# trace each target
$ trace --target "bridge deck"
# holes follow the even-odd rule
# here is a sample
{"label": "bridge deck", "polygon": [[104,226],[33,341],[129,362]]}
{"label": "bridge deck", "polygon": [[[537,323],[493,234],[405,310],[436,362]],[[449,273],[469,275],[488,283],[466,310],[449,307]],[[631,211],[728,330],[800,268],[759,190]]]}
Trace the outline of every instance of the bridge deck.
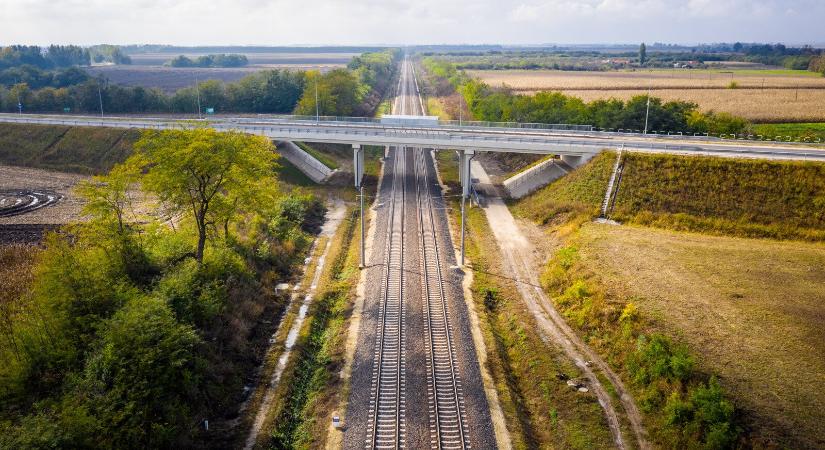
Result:
{"label": "bridge deck", "polygon": [[596,153],[604,149],[615,149],[623,147],[625,151],[796,160],[812,160],[825,161],[825,144],[722,139],[697,136],[668,136],[574,130],[470,126],[450,123],[428,126],[382,124],[369,119],[325,120],[314,120],[290,118],[225,118],[196,121],[183,119],[118,117],[108,118],[85,116],[0,114],[0,122],[150,129],[184,129],[207,125],[222,131],[232,130],[267,136],[275,140],[321,142],[370,145],[390,145],[446,149],[461,149],[486,151],[570,155],[584,155]]}

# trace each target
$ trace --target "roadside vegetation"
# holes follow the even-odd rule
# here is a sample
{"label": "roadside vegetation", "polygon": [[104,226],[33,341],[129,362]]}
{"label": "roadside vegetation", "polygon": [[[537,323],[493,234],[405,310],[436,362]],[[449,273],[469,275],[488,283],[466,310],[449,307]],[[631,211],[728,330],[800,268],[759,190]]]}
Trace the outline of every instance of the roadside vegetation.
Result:
{"label": "roadside vegetation", "polygon": [[818,139],[825,143],[825,123],[774,123],[772,124],[758,124],[753,126],[753,133],[774,139],[781,137],[786,140],[816,141]]}
{"label": "roadside vegetation", "polygon": [[[136,153],[106,174],[85,182],[78,192],[86,199],[87,222],[71,225],[49,236],[41,253],[34,260],[31,278],[20,277],[20,285],[31,288],[4,291],[3,305],[14,313],[4,316],[0,362],[0,448],[157,447],[223,447],[227,426],[243,397],[245,379],[261,358],[270,329],[259,321],[283,308],[285,298],[275,294],[274,285],[288,278],[304,256],[324,209],[312,196],[279,193],[273,171],[277,165],[270,143],[263,138],[204,130],[147,133],[138,141]],[[147,214],[134,213],[131,186],[138,186],[158,201],[157,210]],[[4,248],[3,259],[29,257]],[[208,432],[204,420],[211,421]]]}
{"label": "roadside vegetation", "polygon": [[[227,83],[217,80],[207,80],[167,95],[159,88],[131,87],[111,84],[102,79],[91,78],[81,69],[72,66],[64,73],[53,74],[46,80],[41,69],[35,67],[31,70],[20,57],[9,59],[10,63],[21,64],[0,73],[0,112],[18,112],[18,105],[22,104],[23,112],[45,112],[99,113],[102,101],[105,113],[198,113],[198,96],[204,113],[210,108],[217,113],[291,113],[315,115],[315,87],[319,88],[319,114],[338,116],[372,116],[385,92],[396,68],[397,51],[385,50],[356,56],[345,69],[336,69],[323,74],[317,71],[267,70],[252,74],[232,83]],[[211,55],[211,59],[195,61],[191,64],[231,64],[229,56]],[[29,74],[22,77],[20,71]]]}
{"label": "roadside vegetation", "polygon": [[[600,129],[643,130],[648,102],[648,95],[634,97],[626,102],[614,99],[586,103],[580,99],[555,92],[540,92],[530,96],[514,93],[505,87],[494,88],[460,71],[453,64],[432,58],[425,58],[422,63],[431,77],[437,78],[432,83],[438,96],[448,94],[451,89],[461,94],[474,120],[497,122],[514,122],[591,125]],[[700,112],[696,104],[679,101],[664,102],[656,97],[650,97],[650,109],[648,129],[700,133],[721,134],[744,133],[748,127],[745,120],[726,113]]]}

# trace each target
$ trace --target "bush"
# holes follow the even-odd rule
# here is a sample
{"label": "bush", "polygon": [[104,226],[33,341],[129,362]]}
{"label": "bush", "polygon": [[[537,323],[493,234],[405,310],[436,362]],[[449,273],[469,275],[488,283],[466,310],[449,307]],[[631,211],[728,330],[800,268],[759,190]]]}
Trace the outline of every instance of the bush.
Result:
{"label": "bush", "polygon": [[149,297],[136,297],[123,307],[106,327],[102,337],[101,348],[90,360],[85,369],[81,392],[91,394],[90,403],[108,432],[103,441],[116,448],[155,447],[167,447],[176,441],[181,430],[186,428],[192,411],[197,410],[200,402],[198,393],[200,362],[195,350],[200,341],[193,327],[177,323],[171,311],[163,301]]}
{"label": "bush", "polygon": [[684,346],[671,344],[670,339],[660,334],[654,334],[649,336],[639,336],[635,351],[627,361],[628,370],[636,383],[640,385],[647,385],[658,379],[665,379],[672,382],[683,382],[688,380],[692,372],[694,361]]}

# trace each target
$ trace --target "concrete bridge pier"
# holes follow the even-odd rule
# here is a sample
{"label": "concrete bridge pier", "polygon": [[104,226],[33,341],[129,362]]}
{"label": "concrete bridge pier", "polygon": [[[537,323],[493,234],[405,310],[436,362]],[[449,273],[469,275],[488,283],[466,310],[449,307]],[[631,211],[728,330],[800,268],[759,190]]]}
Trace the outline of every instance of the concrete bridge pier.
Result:
{"label": "concrete bridge pier", "polygon": [[461,150],[459,153],[459,175],[462,187],[461,202],[461,235],[460,244],[461,248],[460,255],[460,264],[463,268],[465,264],[465,207],[466,201],[471,192],[472,185],[471,170],[471,161],[475,155],[475,150]]}
{"label": "concrete bridge pier", "polygon": [[365,266],[365,219],[364,206],[365,202],[364,197],[363,179],[364,171],[364,150],[360,144],[353,144],[353,168],[355,188],[359,191],[358,195],[360,203],[359,209],[360,215],[360,230],[361,234],[360,253],[360,262],[359,266],[362,270]]}

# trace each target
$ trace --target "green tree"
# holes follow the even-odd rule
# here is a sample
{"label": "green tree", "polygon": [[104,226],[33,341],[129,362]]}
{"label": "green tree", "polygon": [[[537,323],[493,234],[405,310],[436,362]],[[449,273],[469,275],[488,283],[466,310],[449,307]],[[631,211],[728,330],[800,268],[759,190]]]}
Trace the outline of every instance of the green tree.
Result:
{"label": "green tree", "polygon": [[147,134],[135,145],[139,152],[130,159],[129,163],[145,169],[145,173],[141,181],[144,188],[155,195],[164,204],[168,211],[174,214],[189,214],[196,224],[198,237],[195,258],[202,263],[208,231],[228,217],[233,217],[238,205],[230,199],[235,193],[254,180],[270,177],[275,157],[271,142],[265,138],[236,133],[220,133],[209,128],[184,131],[168,131]]}
{"label": "green tree", "polygon": [[87,362],[79,391],[91,397],[87,400],[109,433],[99,439],[114,448],[154,448],[170,446],[186,426],[191,412],[198,409],[199,368],[203,363],[197,355],[196,348],[201,341],[192,326],[178,323],[169,307],[162,300],[138,296],[131,300],[112,317],[102,334],[101,349]]}
{"label": "green tree", "polygon": [[137,175],[133,166],[125,165],[119,165],[114,167],[110,173],[104,176],[96,176],[92,179],[82,181],[76,189],[79,195],[86,200],[83,212],[99,219],[116,223],[118,231],[121,235],[124,231],[126,214],[132,211],[133,197],[129,190],[131,184],[136,181]]}
{"label": "green tree", "polygon": [[646,47],[645,43],[641,43],[640,47],[639,48],[639,62],[641,66],[645,65],[647,58],[646,51]]}

